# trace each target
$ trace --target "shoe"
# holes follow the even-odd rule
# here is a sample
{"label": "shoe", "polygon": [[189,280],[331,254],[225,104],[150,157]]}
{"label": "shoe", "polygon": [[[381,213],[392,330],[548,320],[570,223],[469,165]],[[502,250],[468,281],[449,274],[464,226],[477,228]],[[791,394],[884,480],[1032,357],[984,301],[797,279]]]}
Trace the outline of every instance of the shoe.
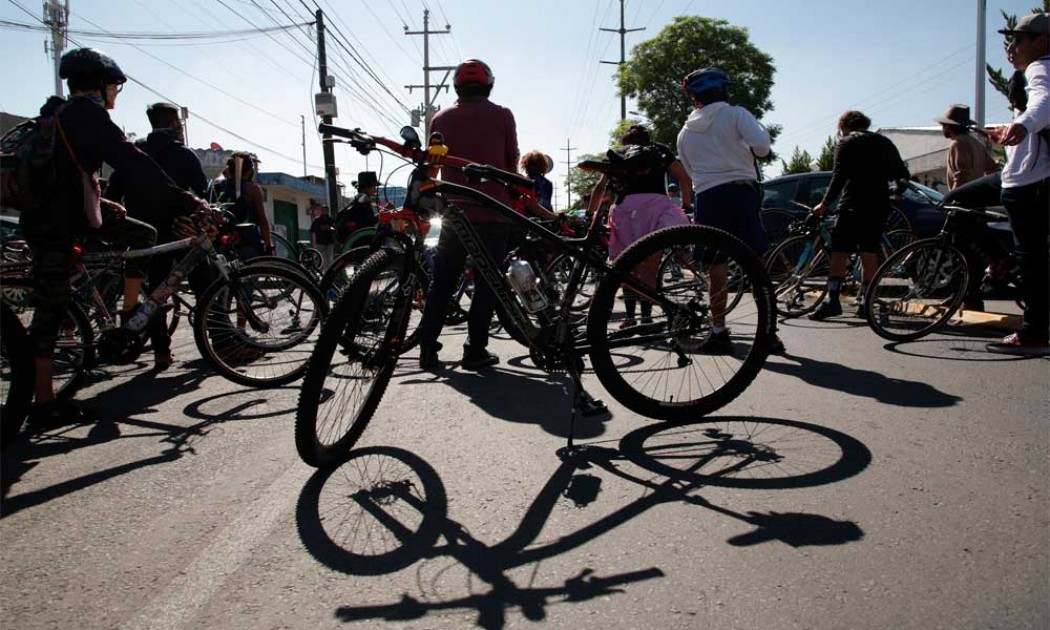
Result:
{"label": "shoe", "polygon": [[985,345],[988,352],[1021,356],[1046,356],[1050,355],[1050,342],[1046,339],[1041,339],[1023,338],[1019,333],[1015,333],[1003,338],[998,342]]}
{"label": "shoe", "polygon": [[786,350],[783,342],[779,336],[774,334],[770,342],[769,349],[769,354],[774,355],[782,356],[786,354]]}
{"label": "shoe", "polygon": [[438,353],[443,347],[441,343],[437,342],[431,343],[420,343],[420,357],[419,364],[421,369],[428,371],[440,369],[444,367],[444,363],[439,358]]}
{"label": "shoe", "polygon": [[822,321],[834,316],[838,316],[842,314],[842,308],[840,302],[825,301],[818,307],[819,308],[808,316],[809,319],[815,321]]}
{"label": "shoe", "polygon": [[34,404],[31,408],[29,414],[29,422],[41,427],[54,427],[87,422],[94,419],[94,414],[87,411],[71,401],[55,399],[42,404]]}
{"label": "shoe", "polygon": [[712,355],[733,355],[734,349],[728,329],[718,333],[713,333],[696,349],[702,353]]}
{"label": "shoe", "polygon": [[619,328],[622,330],[636,325],[636,320],[632,318],[628,318],[620,323]]}
{"label": "shoe", "polygon": [[154,368],[159,371],[167,370],[173,364],[175,360],[171,352],[159,353],[154,352]]}
{"label": "shoe", "polygon": [[500,360],[498,356],[489,352],[484,348],[474,348],[468,345],[464,345],[464,351],[461,366],[465,370],[476,371],[498,364]]}
{"label": "shoe", "polygon": [[867,320],[868,316],[868,309],[866,303],[858,303],[854,315],[855,317],[860,319]]}

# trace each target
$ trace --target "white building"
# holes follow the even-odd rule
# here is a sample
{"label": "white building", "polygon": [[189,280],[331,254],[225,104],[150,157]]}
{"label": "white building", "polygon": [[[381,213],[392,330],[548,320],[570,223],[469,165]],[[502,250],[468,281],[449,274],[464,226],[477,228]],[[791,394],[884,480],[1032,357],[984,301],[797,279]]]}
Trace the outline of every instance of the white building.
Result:
{"label": "white building", "polygon": [[[894,127],[877,129],[877,132],[889,138],[898,149],[910,172],[922,184],[943,191],[947,191],[947,178],[946,173],[947,151],[950,142],[944,135],[940,125],[921,127]],[[997,160],[1002,160],[997,155]]]}

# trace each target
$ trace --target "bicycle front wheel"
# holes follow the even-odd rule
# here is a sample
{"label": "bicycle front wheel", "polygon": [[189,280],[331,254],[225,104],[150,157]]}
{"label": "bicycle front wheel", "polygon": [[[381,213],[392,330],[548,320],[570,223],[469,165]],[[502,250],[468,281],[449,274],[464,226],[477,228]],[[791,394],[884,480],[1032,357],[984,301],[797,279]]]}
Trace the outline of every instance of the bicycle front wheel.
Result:
{"label": "bicycle front wheel", "polygon": [[359,269],[350,285],[340,298],[325,325],[310,362],[300,395],[295,425],[295,441],[297,450],[304,463],[317,467],[331,464],[353,447],[369,423],[390,381],[413,309],[410,301],[421,272],[405,273],[406,257],[382,250],[373,254]]}
{"label": "bicycle front wheel", "polygon": [[945,325],[958,309],[964,298],[969,276],[968,267],[961,250],[936,238],[918,241],[901,249],[887,259],[877,270],[865,296],[868,306],[868,323],[879,336],[892,341],[908,341],[924,337]]}
{"label": "bicycle front wheel", "polygon": [[0,302],[0,402],[2,402],[2,414],[0,414],[0,447],[7,447],[19,434],[29,410],[33,395],[34,379],[34,361],[27,331],[13,310],[6,304]]}
{"label": "bicycle front wheel", "polygon": [[830,270],[829,259],[824,248],[818,245],[815,238],[810,236],[799,235],[785,239],[769,255],[766,261],[766,269],[774,288],[776,314],[786,317],[799,317],[814,310],[823,299],[827,291],[827,278]]}
{"label": "bicycle front wheel", "polygon": [[226,378],[236,383],[256,387],[268,387],[290,383],[303,375],[320,331],[321,323],[327,312],[327,303],[311,281],[282,265],[251,264],[232,274],[229,281],[217,280],[201,297],[194,320],[195,341],[202,355]]}
{"label": "bicycle front wheel", "polygon": [[[664,229],[643,238],[625,251],[599,285],[589,314],[588,335],[592,363],[596,375],[610,394],[629,409],[649,418],[664,420],[685,420],[715,411],[739,396],[755,378],[768,355],[774,332],[772,289],[759,259],[745,244],[723,231],[701,226],[682,226]],[[624,327],[624,316],[617,312],[617,294],[628,277],[666,303],[653,305],[651,316]],[[664,286],[658,279],[659,264],[670,257],[690,261],[690,267],[704,277],[700,281]],[[724,318],[724,325],[731,329],[729,348],[712,342],[712,324]],[[728,271],[735,268],[741,280],[731,282]],[[727,305],[735,302],[737,306],[727,315]],[[736,291],[745,292],[737,300]]]}

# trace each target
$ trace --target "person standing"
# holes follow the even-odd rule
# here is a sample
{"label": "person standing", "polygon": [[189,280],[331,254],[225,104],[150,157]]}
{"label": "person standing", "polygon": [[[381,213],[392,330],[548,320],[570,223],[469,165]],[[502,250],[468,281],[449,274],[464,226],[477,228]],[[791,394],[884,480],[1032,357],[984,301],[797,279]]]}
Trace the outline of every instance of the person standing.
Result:
{"label": "person standing", "polygon": [[[819,321],[842,314],[840,293],[850,254],[859,250],[862,264],[862,285],[859,293],[862,297],[879,264],[880,239],[891,208],[891,194],[889,182],[909,179],[909,172],[895,145],[887,137],[869,131],[871,120],[861,112],[851,109],[841,115],[838,122],[839,141],[836,147],[832,179],[823,198],[813,209],[814,215],[825,216],[829,205],[838,197],[838,213],[831,234],[831,251],[827,298],[808,318]],[[865,305],[859,301],[857,316],[866,317]]]}
{"label": "person standing", "polygon": [[947,157],[947,181],[949,190],[953,190],[962,185],[986,175],[995,173],[1000,169],[985,144],[970,133],[970,128],[976,125],[976,122],[970,119],[970,108],[965,105],[956,104],[949,107],[944,117],[933,119],[941,124],[943,136],[950,140]]}
{"label": "person standing", "polygon": [[[537,150],[526,153],[520,160],[520,169],[533,181],[534,191],[536,195],[536,204],[548,212],[552,211],[553,184],[546,176],[553,168],[553,161],[551,157]],[[534,206],[533,210],[537,210]]]}
{"label": "person standing", "polygon": [[[146,111],[152,130],[145,140],[137,142],[136,146],[152,158],[178,187],[191,192],[202,198],[206,196],[207,178],[197,155],[184,145],[184,132],[179,107],[173,103],[158,102],[150,105]],[[175,215],[170,207],[158,202],[155,195],[129,185],[124,171],[116,170],[111,177],[104,195],[110,200],[123,201],[132,217],[152,225],[157,231],[157,242],[166,243],[176,240],[173,230]],[[175,359],[170,350],[172,342],[167,331],[166,316],[162,310],[155,317],[149,330],[156,368],[163,369],[171,365]],[[163,254],[150,257],[148,278],[151,288],[155,288],[168,277],[177,254]],[[195,295],[199,297],[210,284],[213,274],[207,265],[199,265],[189,273],[188,282]]]}
{"label": "person standing", "polygon": [[310,206],[313,219],[310,230],[313,247],[321,253],[324,268],[328,268],[334,257],[335,231],[335,221],[326,207],[311,199]]}
{"label": "person standing", "polygon": [[[431,132],[441,134],[452,155],[478,163],[490,165],[513,172],[517,169],[519,153],[515,119],[511,110],[488,100],[494,84],[494,75],[487,64],[477,59],[471,59],[459,64],[454,73],[453,84],[458,97],[454,104],[439,111],[432,120]],[[434,277],[428,294],[420,327],[420,368],[431,371],[442,366],[438,354],[442,346],[438,341],[455,284],[465,266],[466,252],[458,237],[452,229],[442,229],[434,258]],[[470,370],[479,370],[499,363],[499,357],[488,351],[489,325],[494,309],[494,297],[486,283],[478,282],[468,315],[468,337],[463,349],[462,368]],[[507,252],[512,226],[505,220],[468,199],[454,198],[455,203],[460,206],[475,229],[488,253],[496,260],[502,260]],[[461,172],[446,168],[441,174],[443,180],[473,187],[508,206],[512,205],[510,196],[500,183],[470,184]]]}
{"label": "person standing", "polygon": [[1007,160],[1002,172],[1002,203],[1010,218],[1022,280],[1022,291],[1026,306],[1021,330],[987,346],[990,352],[1009,354],[1044,356],[1050,353],[1050,262],[1048,239],[1050,232],[1050,137],[1047,130],[1050,125],[1050,15],[1034,12],[1021,18],[1013,29],[999,30],[1009,39],[1008,58],[1017,70],[1023,70],[1027,85],[1027,108],[1016,115],[1012,124],[990,130],[989,135],[995,142],[1007,147]]}
{"label": "person standing", "polygon": [[[683,200],[694,196],[695,222],[724,230],[740,239],[758,255],[762,255],[768,247],[768,239],[761,222],[760,211],[762,195],[755,158],[767,156],[772,145],[769,133],[750,112],[729,102],[731,77],[723,70],[715,66],[693,71],[682,80],[682,89],[693,101],[695,106],[679,133],[677,143],[679,159],[690,178],[692,190],[683,185]],[[712,333],[701,347],[705,353],[731,355],[734,347],[726,323],[728,269],[725,263],[709,264]],[[784,345],[775,333],[770,352],[784,353]]]}

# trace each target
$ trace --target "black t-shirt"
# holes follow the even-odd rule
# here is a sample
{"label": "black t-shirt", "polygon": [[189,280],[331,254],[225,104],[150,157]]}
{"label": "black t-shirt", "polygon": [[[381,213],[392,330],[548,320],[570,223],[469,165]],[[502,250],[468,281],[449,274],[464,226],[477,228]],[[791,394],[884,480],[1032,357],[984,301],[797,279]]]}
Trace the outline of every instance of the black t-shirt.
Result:
{"label": "black t-shirt", "polygon": [[629,170],[620,180],[617,190],[619,199],[629,195],[647,193],[666,194],[666,174],[669,167],[676,159],[674,152],[664,144],[652,143],[646,145],[631,145],[612,151],[609,156],[614,163],[618,161]]}
{"label": "black t-shirt", "polygon": [[321,245],[329,245],[333,244],[335,235],[334,220],[328,213],[324,213],[316,218],[311,225],[311,233],[314,234],[316,244]]}
{"label": "black t-shirt", "polygon": [[823,199],[830,204],[841,193],[838,206],[839,212],[864,211],[890,211],[890,196],[889,181],[909,179],[909,172],[895,145],[885,136],[866,131],[850,133],[839,141],[835,152],[833,176]]}

